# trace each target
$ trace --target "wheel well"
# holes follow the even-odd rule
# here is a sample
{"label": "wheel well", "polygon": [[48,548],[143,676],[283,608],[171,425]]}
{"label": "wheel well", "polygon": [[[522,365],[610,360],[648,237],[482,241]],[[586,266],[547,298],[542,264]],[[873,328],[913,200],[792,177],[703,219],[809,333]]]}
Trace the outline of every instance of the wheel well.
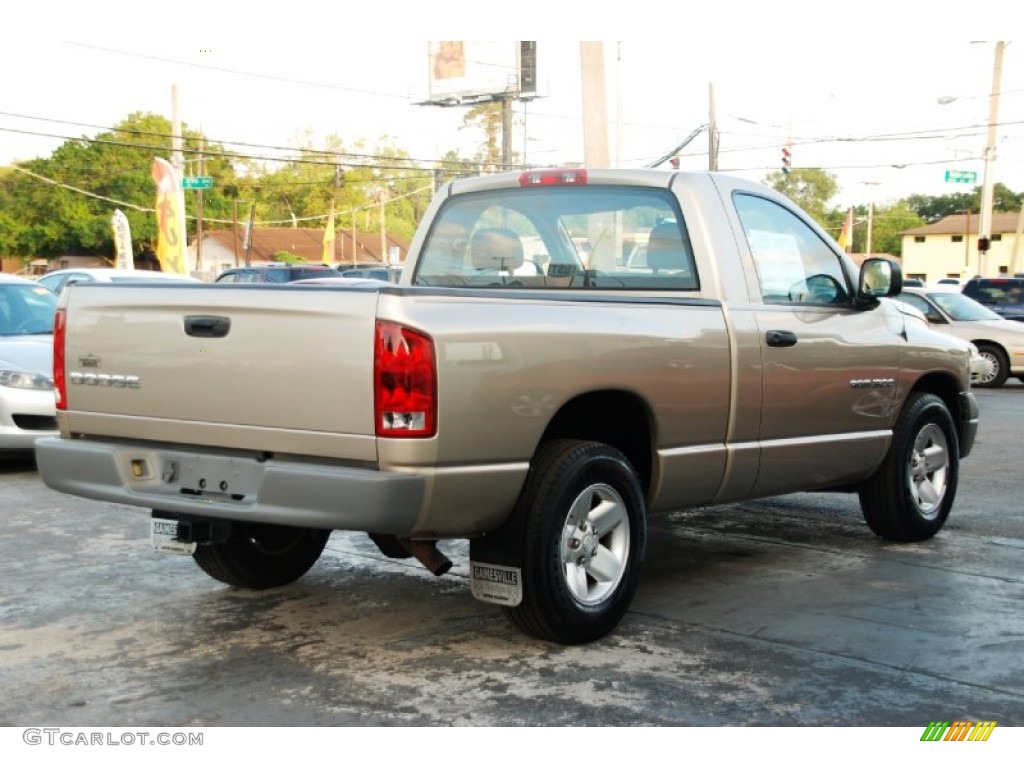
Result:
{"label": "wheel well", "polygon": [[961,400],[959,396],[960,388],[954,379],[942,374],[934,373],[923,377],[914,384],[912,391],[928,392],[942,398],[953,418],[961,437],[964,423]]}
{"label": "wheel well", "polygon": [[595,440],[615,447],[625,455],[639,475],[644,489],[650,488],[652,469],[653,419],[650,409],[640,397],[628,392],[613,390],[589,393],[575,398],[563,405],[549,424],[542,437],[542,441],[561,438]]}
{"label": "wheel well", "polygon": [[972,343],[979,348],[983,346],[995,347],[1004,353],[1005,356],[1006,351],[1004,346],[998,342],[987,339],[978,339],[976,340],[972,340]]}

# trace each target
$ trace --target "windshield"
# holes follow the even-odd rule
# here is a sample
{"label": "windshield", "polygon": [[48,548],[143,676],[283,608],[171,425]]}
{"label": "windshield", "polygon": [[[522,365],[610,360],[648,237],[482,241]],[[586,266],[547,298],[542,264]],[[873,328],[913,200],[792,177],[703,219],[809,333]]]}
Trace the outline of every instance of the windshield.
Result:
{"label": "windshield", "polygon": [[928,298],[938,306],[955,321],[979,321],[1002,320],[1001,316],[970,298],[962,294],[954,293],[935,292],[928,294]]}
{"label": "windshield", "polygon": [[45,287],[33,284],[18,284],[0,283],[0,336],[11,336],[53,333],[54,315],[57,304],[57,297]]}

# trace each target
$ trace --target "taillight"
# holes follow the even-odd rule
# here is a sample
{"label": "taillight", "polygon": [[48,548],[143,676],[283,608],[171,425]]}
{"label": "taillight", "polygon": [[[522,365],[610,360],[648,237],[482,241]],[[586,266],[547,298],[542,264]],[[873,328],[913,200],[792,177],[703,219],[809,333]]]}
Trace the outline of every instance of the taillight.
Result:
{"label": "taillight", "polygon": [[432,437],[436,430],[437,393],[435,356],[433,340],[427,335],[407,328],[396,323],[377,321],[374,358],[375,404],[376,435],[382,437]]}
{"label": "taillight", "polygon": [[533,186],[554,186],[587,185],[587,171],[583,169],[539,169],[523,172],[519,178],[519,184],[524,187]]}
{"label": "taillight", "polygon": [[56,406],[57,410],[67,410],[67,398],[65,370],[66,309],[58,309],[55,314],[53,344],[53,378]]}

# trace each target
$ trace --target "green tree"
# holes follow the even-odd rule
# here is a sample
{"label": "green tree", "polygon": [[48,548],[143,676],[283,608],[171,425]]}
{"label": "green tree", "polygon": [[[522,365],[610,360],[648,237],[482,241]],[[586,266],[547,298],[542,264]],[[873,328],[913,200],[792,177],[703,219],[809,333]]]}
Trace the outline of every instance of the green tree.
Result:
{"label": "green tree", "polygon": [[[171,158],[171,125],[167,119],[155,114],[134,113],[111,130],[90,138],[66,140],[49,157],[30,160],[0,177],[0,196],[5,214],[0,240],[6,251],[27,258],[36,255],[52,256],[71,252],[93,254],[113,258],[112,213],[117,209],[123,210],[129,221],[135,253],[154,249],[157,232],[154,212],[155,190],[151,175],[153,157]],[[203,173],[214,176],[223,184],[233,184],[236,174],[220,146],[206,144]],[[230,202],[216,191],[206,193],[204,207],[206,216],[226,216],[230,210]],[[183,148],[192,162],[197,164],[202,137],[183,126]],[[194,193],[186,193],[186,213],[194,218],[196,199]]]}
{"label": "green tree", "polygon": [[781,171],[772,172],[765,177],[764,183],[788,197],[812,217],[823,227],[830,228],[830,220],[828,203],[835,195],[838,190],[838,184],[835,176],[820,168],[797,168],[791,170],[788,174]]}
{"label": "green tree", "polygon": [[[982,186],[977,186],[971,191],[937,196],[911,195],[906,200],[909,207],[928,223],[934,222],[944,217],[969,211],[974,214],[980,213],[981,208]],[[993,211],[998,212],[1014,212],[1019,211],[1024,200],[1024,194],[1016,194],[1002,183],[998,182],[993,185]]]}

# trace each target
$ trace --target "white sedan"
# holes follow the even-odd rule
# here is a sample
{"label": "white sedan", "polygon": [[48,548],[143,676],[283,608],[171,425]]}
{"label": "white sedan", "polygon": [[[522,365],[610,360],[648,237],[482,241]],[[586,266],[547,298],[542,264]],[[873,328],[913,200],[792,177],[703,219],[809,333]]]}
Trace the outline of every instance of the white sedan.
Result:
{"label": "white sedan", "polygon": [[974,343],[986,366],[975,386],[991,388],[1001,387],[1011,374],[1024,382],[1024,323],[1006,319],[972,299],[960,293],[942,290],[905,287],[902,293],[895,297],[922,312],[931,327]]}
{"label": "white sedan", "polygon": [[31,452],[38,437],[57,435],[55,399],[52,379],[53,359],[53,325],[57,299],[54,294],[32,281],[14,276],[0,274],[0,452]]}
{"label": "white sedan", "polygon": [[183,281],[201,282],[193,277],[150,270],[131,270],[99,267],[101,268],[70,268],[52,271],[39,277],[36,282],[58,295],[67,287],[77,282],[136,282],[142,280]]}

